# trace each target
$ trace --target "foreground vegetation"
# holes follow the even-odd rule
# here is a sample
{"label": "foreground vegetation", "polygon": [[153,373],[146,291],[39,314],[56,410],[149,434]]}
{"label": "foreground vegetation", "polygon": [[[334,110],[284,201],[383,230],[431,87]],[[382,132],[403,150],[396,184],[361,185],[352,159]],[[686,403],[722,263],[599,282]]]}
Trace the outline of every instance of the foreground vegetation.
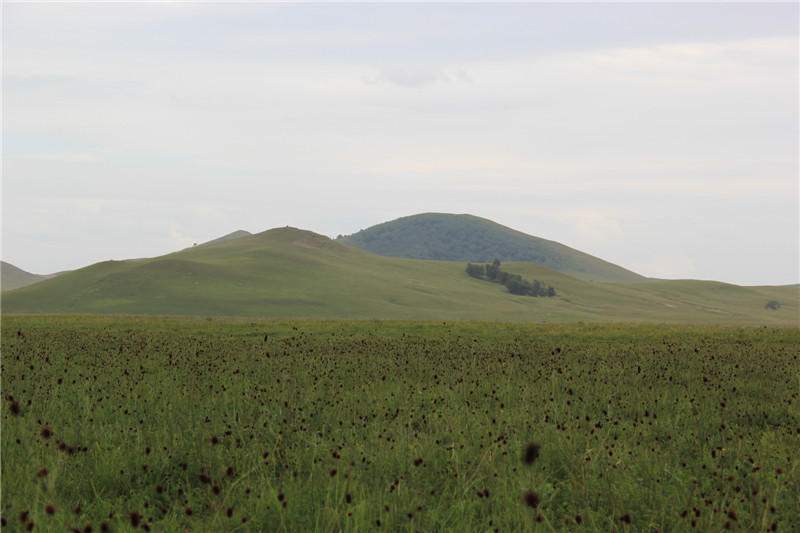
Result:
{"label": "foreground vegetation", "polygon": [[340,531],[416,530],[423,531],[687,531],[787,531],[800,529],[800,391],[799,330],[615,325],[524,325],[473,323],[263,321],[165,318],[4,316],[2,326],[2,520],[5,530],[78,531]]}

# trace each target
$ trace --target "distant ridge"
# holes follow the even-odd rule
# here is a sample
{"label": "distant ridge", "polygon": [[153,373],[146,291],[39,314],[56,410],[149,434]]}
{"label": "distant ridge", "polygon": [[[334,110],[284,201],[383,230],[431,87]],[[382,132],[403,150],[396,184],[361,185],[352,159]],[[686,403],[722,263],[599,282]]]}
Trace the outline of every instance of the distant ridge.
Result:
{"label": "distant ridge", "polygon": [[375,254],[390,257],[482,263],[490,262],[497,258],[504,262],[511,261],[535,263],[581,279],[593,281],[646,281],[647,278],[629,270],[556,242],[529,235],[485,219],[467,214],[426,213],[401,218],[374,226],[337,240]]}
{"label": "distant ridge", "polygon": [[32,274],[4,261],[0,261],[0,286],[2,291],[6,291],[30,285],[42,281],[48,277],[43,275]]}
{"label": "distant ridge", "polygon": [[203,243],[196,246],[204,246],[216,244],[227,241],[245,237],[248,237],[252,235],[250,232],[243,230],[238,230],[218,238]]}
{"label": "distant ridge", "polygon": [[[513,322],[617,321],[797,326],[800,306],[796,287],[744,287],[705,281],[588,282],[531,262],[504,262],[502,270],[555,287],[556,298],[534,298],[510,294],[504,287],[472,278],[465,272],[465,263],[395,258],[376,255],[308,231],[286,227],[138,261],[104,261],[2,294],[2,313],[96,314],[230,316],[270,318],[454,320]],[[773,300],[781,304],[773,311],[764,304]]]}

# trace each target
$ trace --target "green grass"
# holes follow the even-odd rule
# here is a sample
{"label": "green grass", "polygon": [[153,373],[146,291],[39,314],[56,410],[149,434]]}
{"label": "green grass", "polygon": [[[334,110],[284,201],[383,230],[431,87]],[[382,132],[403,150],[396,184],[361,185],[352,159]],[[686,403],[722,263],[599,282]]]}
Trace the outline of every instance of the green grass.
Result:
{"label": "green grass", "polygon": [[[800,529],[797,495],[800,491],[800,369],[798,328],[719,328],[611,324],[519,325],[505,323],[342,321],[274,321],[105,316],[4,316],[2,326],[2,517],[8,531],[23,530],[32,521],[36,531],[95,530],[130,531],[133,512],[152,531],[555,531],[725,531],[787,531]],[[520,459],[530,442],[540,445],[540,456],[529,466]],[[537,493],[538,507],[528,507],[521,499],[527,490]]]}
{"label": "green grass", "polygon": [[[266,318],[457,320],[508,321],[512,322],[631,321],[713,324],[770,325],[797,325],[800,321],[800,291],[797,287],[751,288],[708,282],[588,282],[533,263],[503,263],[503,269],[530,279],[538,279],[556,288],[557,298],[535,298],[510,295],[503,286],[481,282],[466,275],[464,263],[391,258],[374,255],[306,231],[283,228],[150,259],[99,263],[37,284],[3,294],[3,311],[11,313],[97,313],[215,316],[246,316]],[[763,307],[770,300],[778,300],[783,306],[775,312]]]}

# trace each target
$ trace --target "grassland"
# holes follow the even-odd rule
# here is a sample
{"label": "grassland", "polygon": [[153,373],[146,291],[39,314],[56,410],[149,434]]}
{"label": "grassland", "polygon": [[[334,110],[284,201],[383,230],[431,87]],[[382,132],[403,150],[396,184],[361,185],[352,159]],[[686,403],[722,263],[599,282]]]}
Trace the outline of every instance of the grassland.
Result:
{"label": "grassland", "polygon": [[[478,281],[465,274],[465,263],[391,258],[375,255],[306,231],[284,228],[198,247],[155,258],[132,261],[108,261],[2,294],[3,311],[18,313],[64,313],[241,316],[270,318],[452,320],[507,321],[511,322],[638,321],[680,323],[797,326],[800,321],[800,287],[752,288],[712,282],[671,281],[659,282],[591,282],[533,263],[503,263],[503,269],[530,279],[538,279],[556,288],[557,298],[535,298],[510,295],[503,287]],[[765,304],[773,299],[782,304],[778,310],[765,310]]]}
{"label": "grassland", "polygon": [[2,520],[7,531],[23,531],[33,523],[36,531],[132,531],[555,531],[791,531],[800,529],[800,369],[798,328],[725,328],[607,324],[537,325],[449,322],[207,320],[163,317],[5,316],[2,325]]}

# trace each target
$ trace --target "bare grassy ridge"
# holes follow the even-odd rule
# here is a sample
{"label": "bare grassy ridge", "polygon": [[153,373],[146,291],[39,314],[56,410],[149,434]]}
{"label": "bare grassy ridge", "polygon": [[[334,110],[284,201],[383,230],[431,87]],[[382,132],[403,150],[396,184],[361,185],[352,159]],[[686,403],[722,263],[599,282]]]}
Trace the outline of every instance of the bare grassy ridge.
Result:
{"label": "bare grassy ridge", "polygon": [[[800,324],[800,288],[796,286],[774,287],[744,287],[707,281],[588,282],[533,263],[503,263],[503,270],[555,287],[556,298],[531,298],[512,295],[505,288],[471,278],[465,271],[465,263],[390,258],[374,255],[307,231],[281,228],[246,237],[197,247],[151,259],[103,262],[25,287],[3,293],[2,308],[5,313],[174,315],[197,316],[232,316],[283,319],[314,319],[465,320],[523,322],[658,322],[704,324],[794,326]],[[777,310],[765,309],[765,304],[773,299],[781,304]]]}
{"label": "bare grassy ridge", "polygon": [[[623,325],[521,325],[481,323],[200,320],[171,318],[3,316],[2,328],[2,519],[7,531],[22,531],[32,522],[36,531],[94,530],[211,531],[359,531],[388,530],[451,531],[645,531],[798,530],[800,482],[800,330]],[[528,444],[538,444],[539,456],[524,464]]]}

